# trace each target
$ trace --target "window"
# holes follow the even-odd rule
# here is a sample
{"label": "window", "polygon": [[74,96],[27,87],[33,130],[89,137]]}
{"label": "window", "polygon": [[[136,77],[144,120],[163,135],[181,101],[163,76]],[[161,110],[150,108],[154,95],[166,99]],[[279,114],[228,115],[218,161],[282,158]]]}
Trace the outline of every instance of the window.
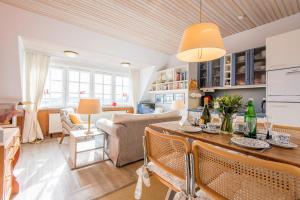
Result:
{"label": "window", "polygon": [[64,105],[64,100],[63,95],[64,97],[64,92],[63,87],[64,89],[63,82],[63,71],[62,69],[54,68],[50,68],[48,74],[45,84],[44,90],[43,93],[43,97],[41,102],[41,106],[45,107],[49,107],[60,106]]}
{"label": "window", "polygon": [[91,96],[90,93],[90,74],[89,72],[81,71],[75,71],[71,70],[73,71],[68,71],[68,105],[77,105],[78,103],[80,98],[87,98]]}
{"label": "window", "polygon": [[115,99],[117,104],[129,104],[129,78],[127,77],[120,76],[116,76],[115,89],[115,95],[116,95]]}
{"label": "window", "polygon": [[99,98],[102,105],[111,105],[112,101],[113,101],[112,88],[112,76],[108,74],[104,74],[96,73],[94,75],[94,94],[95,98]]}
{"label": "window", "polygon": [[41,104],[42,107],[51,107],[74,106],[78,104],[80,98],[99,98],[102,105],[112,105],[112,102],[116,102],[118,106],[119,105],[129,104],[129,80],[128,76],[124,75],[117,75],[113,73],[106,73],[63,68],[54,67],[50,67],[45,85],[44,92]]}

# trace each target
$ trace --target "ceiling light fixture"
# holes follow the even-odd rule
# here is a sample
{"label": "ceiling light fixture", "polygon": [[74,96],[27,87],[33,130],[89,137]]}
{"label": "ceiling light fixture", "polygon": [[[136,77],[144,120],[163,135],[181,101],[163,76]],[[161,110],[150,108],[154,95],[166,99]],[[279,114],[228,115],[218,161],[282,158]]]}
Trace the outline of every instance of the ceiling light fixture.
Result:
{"label": "ceiling light fixture", "polygon": [[245,16],[243,15],[238,15],[238,19],[241,20],[243,20]]}
{"label": "ceiling light fixture", "polygon": [[78,56],[79,53],[75,52],[76,51],[65,50],[64,53],[65,56],[73,58]]}
{"label": "ceiling light fixture", "polygon": [[131,66],[132,65],[128,62],[122,62],[119,64],[123,67],[127,68]]}
{"label": "ceiling light fixture", "polygon": [[185,30],[183,34],[177,55],[177,58],[182,61],[189,62],[201,62],[213,60],[224,56],[226,52],[221,34],[217,25],[213,23],[202,23],[202,1],[200,0],[200,23],[192,25]]}

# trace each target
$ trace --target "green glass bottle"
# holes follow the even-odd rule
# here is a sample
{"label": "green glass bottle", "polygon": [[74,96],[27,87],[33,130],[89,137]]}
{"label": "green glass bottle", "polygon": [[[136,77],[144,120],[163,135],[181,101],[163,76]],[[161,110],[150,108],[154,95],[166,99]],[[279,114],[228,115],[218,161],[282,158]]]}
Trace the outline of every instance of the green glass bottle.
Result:
{"label": "green glass bottle", "polygon": [[247,129],[247,133],[245,133],[245,137],[256,138],[256,133],[257,119],[255,109],[253,103],[253,99],[249,98],[251,99],[248,100],[247,109],[245,113],[244,120],[247,125],[248,131]]}
{"label": "green glass bottle", "polygon": [[202,124],[206,124],[210,122],[211,121],[211,117],[208,106],[208,100],[206,97],[204,100],[204,109],[202,113],[201,120],[200,124],[201,123]]}

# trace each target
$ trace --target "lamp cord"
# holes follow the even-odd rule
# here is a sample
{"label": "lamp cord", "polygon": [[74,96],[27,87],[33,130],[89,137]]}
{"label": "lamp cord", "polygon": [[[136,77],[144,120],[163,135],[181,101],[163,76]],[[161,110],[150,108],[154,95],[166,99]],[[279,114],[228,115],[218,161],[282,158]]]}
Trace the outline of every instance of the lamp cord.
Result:
{"label": "lamp cord", "polygon": [[200,16],[199,15],[200,23],[202,22],[202,0],[199,1],[200,5],[200,12],[199,14]]}
{"label": "lamp cord", "polygon": [[[199,18],[201,24],[202,22],[202,0],[199,0],[200,5],[200,9]],[[202,50],[204,49],[200,48],[200,50],[198,47],[198,58],[201,59],[202,57],[202,52],[203,54]]]}

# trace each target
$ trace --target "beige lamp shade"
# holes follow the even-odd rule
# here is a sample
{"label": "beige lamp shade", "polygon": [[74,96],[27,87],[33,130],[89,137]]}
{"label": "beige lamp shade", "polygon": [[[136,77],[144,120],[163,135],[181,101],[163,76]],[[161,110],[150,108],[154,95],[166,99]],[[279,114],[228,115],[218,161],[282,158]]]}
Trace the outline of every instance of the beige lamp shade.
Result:
{"label": "beige lamp shade", "polygon": [[96,114],[101,112],[102,111],[99,99],[80,99],[80,100],[77,112],[80,114]]}
{"label": "beige lamp shade", "polygon": [[172,102],[171,109],[175,111],[180,111],[184,109],[185,108],[184,101],[182,100],[176,100]]}
{"label": "beige lamp shade", "polygon": [[218,26],[212,23],[202,23],[198,24],[195,24],[191,26],[184,31],[177,56],[179,60],[187,62],[201,62],[213,60],[224,56],[226,52],[224,48],[223,40],[220,33]]}

